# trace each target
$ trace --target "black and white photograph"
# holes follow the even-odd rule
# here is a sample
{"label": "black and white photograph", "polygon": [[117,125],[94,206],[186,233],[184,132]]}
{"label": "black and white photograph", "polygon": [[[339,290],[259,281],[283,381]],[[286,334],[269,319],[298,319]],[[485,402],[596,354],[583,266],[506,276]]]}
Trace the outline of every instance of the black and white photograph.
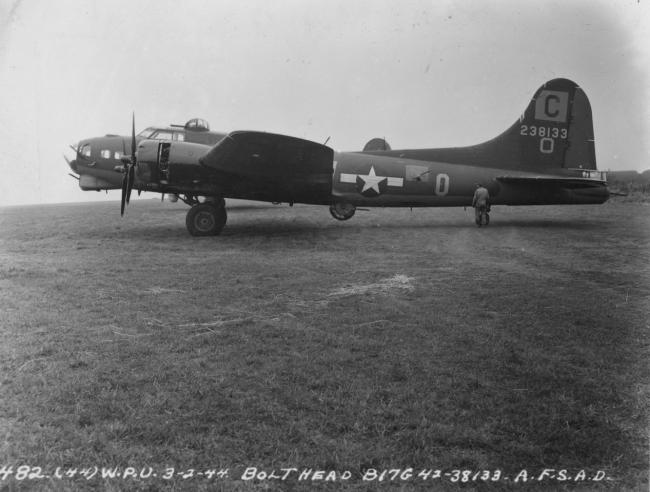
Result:
{"label": "black and white photograph", "polygon": [[421,491],[648,491],[650,467],[650,3],[645,0],[495,1],[463,0],[187,0],[0,0],[0,489],[58,491]]}

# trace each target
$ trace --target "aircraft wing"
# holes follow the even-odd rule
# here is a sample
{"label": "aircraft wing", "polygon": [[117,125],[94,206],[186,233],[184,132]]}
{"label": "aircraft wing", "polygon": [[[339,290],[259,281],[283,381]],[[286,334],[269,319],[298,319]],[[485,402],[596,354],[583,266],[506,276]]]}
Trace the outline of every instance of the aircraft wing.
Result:
{"label": "aircraft wing", "polygon": [[327,203],[331,201],[332,178],[334,153],[332,149],[319,143],[283,135],[250,131],[237,131],[229,134],[202,157],[199,160],[200,164],[213,171],[217,183],[226,183],[224,187],[243,191],[252,197],[285,202]]}

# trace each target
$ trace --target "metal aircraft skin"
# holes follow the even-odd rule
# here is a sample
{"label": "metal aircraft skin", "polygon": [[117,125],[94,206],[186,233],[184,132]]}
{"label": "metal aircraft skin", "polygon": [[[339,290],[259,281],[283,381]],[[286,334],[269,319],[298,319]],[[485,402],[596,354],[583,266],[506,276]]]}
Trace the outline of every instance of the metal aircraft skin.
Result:
{"label": "metal aircraft skin", "polygon": [[[81,140],[76,147],[72,147],[76,155],[73,160],[66,158],[68,164],[74,173],[79,175],[73,177],[79,180],[79,187],[85,191],[96,191],[122,188],[123,176],[121,172],[116,172],[116,168],[121,169],[124,163],[122,159],[129,156],[129,150],[132,137],[108,134],[101,137],[95,137]],[[209,124],[204,120],[195,118],[190,120],[184,125],[177,125],[173,124],[168,127],[149,127],[136,135],[136,144],[144,139],[163,140],[198,143],[211,147],[220,141],[227,134],[210,131]]]}
{"label": "metal aircraft skin", "polygon": [[[335,219],[346,220],[353,216],[357,207],[414,207],[471,206],[475,186],[480,183],[489,190],[491,205],[598,204],[605,202],[609,196],[605,174],[597,170],[591,109],[586,95],[578,85],[568,79],[554,79],[540,87],[519,119],[503,133],[491,140],[474,146],[453,148],[392,150],[383,139],[372,139],[361,152],[335,152],[325,145],[293,137],[268,133],[247,131],[232,132],[207,151],[204,145],[186,142],[143,140],[137,141],[133,132],[129,160],[124,160],[122,188],[122,213],[134,187],[139,190],[181,195],[192,206],[187,215],[186,226],[192,235],[218,235],[227,221],[224,197],[263,201],[328,205]],[[198,203],[198,196],[206,197],[206,202]]]}

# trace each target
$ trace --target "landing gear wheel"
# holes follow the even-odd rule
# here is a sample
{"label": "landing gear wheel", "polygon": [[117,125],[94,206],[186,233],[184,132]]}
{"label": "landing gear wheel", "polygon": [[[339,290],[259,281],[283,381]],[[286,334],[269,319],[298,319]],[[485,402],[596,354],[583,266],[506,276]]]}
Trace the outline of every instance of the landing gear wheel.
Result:
{"label": "landing gear wheel", "polygon": [[356,210],[355,206],[349,203],[341,202],[337,202],[330,205],[330,212],[332,216],[336,219],[341,221],[350,219],[354,215]]}
{"label": "landing gear wheel", "polygon": [[186,218],[186,226],[190,234],[194,236],[212,236],[220,234],[227,221],[227,216],[225,208],[216,205],[212,203],[195,204],[188,212]]}

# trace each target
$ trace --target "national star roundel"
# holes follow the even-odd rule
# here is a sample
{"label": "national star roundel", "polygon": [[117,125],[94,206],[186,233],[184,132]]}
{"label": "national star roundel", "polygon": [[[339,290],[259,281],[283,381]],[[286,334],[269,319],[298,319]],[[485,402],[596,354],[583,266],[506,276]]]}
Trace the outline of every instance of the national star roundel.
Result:
{"label": "national star roundel", "polygon": [[367,175],[356,175],[356,183],[357,191],[362,195],[368,197],[374,197],[378,196],[386,191],[388,186],[388,176],[377,176],[373,165],[368,173]]}

